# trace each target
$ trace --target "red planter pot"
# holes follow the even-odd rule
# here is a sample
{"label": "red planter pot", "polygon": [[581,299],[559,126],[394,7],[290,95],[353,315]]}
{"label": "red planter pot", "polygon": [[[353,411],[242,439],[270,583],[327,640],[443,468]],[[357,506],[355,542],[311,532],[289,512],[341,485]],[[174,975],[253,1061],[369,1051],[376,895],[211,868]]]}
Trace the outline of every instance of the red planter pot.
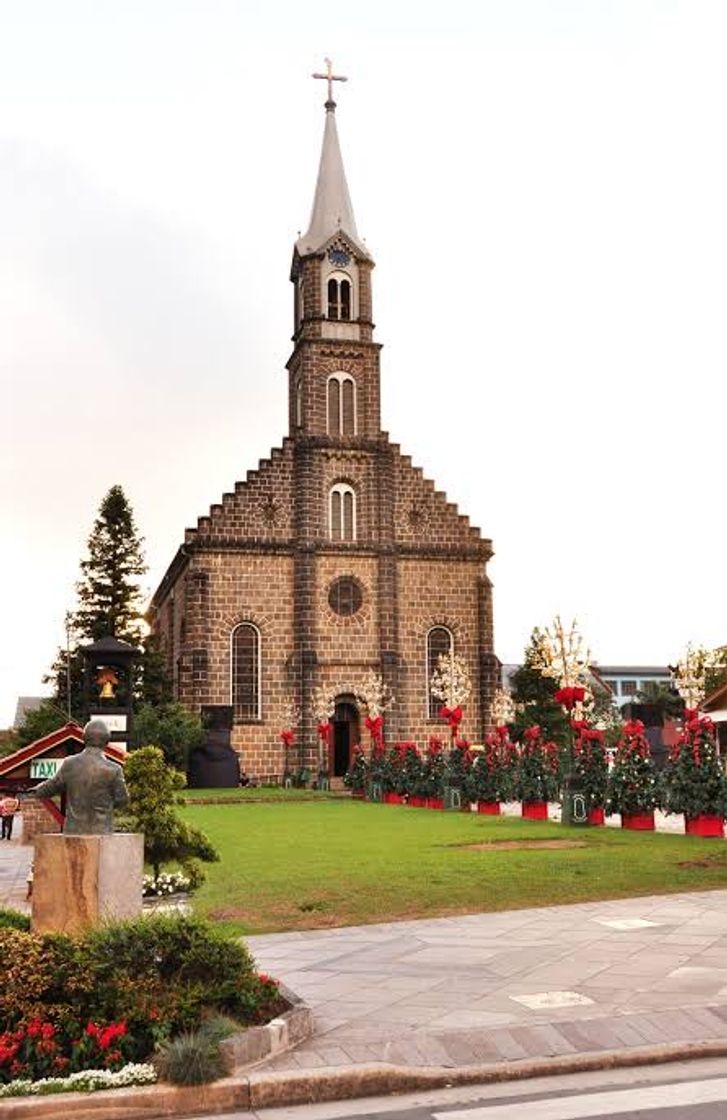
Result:
{"label": "red planter pot", "polygon": [[499,801],[477,801],[477,811],[479,814],[490,815],[501,815],[501,806]]}
{"label": "red planter pot", "polygon": [[389,792],[384,795],[384,799],[385,803],[390,804],[401,804],[403,800],[402,796],[400,794],[393,792]]}
{"label": "red planter pot", "polygon": [[443,798],[433,798],[431,797],[426,799],[426,805],[428,809],[444,810],[444,802]]}
{"label": "red planter pot", "polygon": [[521,815],[524,819],[536,820],[548,820],[548,803],[545,801],[522,802]]}
{"label": "red planter pot", "polygon": [[638,813],[628,814],[622,813],[622,828],[632,830],[652,831],[655,829],[654,810]]}
{"label": "red planter pot", "polygon": [[412,807],[426,807],[426,799],[422,797],[415,795],[411,795],[408,800],[408,804]]}
{"label": "red planter pot", "polygon": [[721,816],[704,814],[693,818],[685,817],[685,834],[704,837],[724,838],[724,820]]}
{"label": "red planter pot", "polygon": [[588,824],[595,826],[605,826],[605,811],[604,807],[600,807],[592,807],[588,812]]}

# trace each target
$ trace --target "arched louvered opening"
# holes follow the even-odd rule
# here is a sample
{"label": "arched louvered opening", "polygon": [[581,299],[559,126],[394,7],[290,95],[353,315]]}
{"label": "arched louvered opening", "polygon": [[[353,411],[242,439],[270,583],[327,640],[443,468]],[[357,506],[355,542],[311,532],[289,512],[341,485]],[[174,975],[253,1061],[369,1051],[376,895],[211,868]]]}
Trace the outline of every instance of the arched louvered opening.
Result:
{"label": "arched louvered opening", "polygon": [[329,496],[329,512],[330,536],[332,540],[352,541],[356,539],[356,498],[354,490],[347,484],[340,483],[332,487]]}

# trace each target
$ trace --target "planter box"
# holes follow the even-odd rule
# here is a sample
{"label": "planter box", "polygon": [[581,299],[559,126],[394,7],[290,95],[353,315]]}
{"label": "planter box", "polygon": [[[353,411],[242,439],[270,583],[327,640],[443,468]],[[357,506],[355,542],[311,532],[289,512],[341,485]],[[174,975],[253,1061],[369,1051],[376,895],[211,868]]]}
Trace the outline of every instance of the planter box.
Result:
{"label": "planter box", "polygon": [[412,807],[426,807],[426,798],[416,795],[411,795],[408,800],[408,804]]}
{"label": "planter box", "polygon": [[522,802],[521,814],[522,818],[533,820],[548,820],[548,803],[545,801]]}
{"label": "planter box", "polygon": [[703,814],[693,818],[685,817],[685,834],[704,837],[724,838],[724,820],[721,816],[713,815]]}
{"label": "planter box", "polygon": [[632,830],[654,831],[655,827],[654,810],[630,814],[622,813],[622,828]]}
{"label": "planter box", "polygon": [[265,1025],[249,1028],[222,1041],[220,1047],[226,1066],[231,1074],[291,1049],[311,1036],[313,1032],[313,1020],[310,1008],[292,991],[280,985],[281,993],[288,1004],[288,1009]]}
{"label": "planter box", "polygon": [[589,809],[588,812],[588,823],[593,826],[605,826],[605,808],[597,806]]}
{"label": "planter box", "polygon": [[444,810],[444,798],[428,797],[426,800],[426,807],[431,809]]}
{"label": "planter box", "polygon": [[499,801],[477,801],[477,810],[478,814],[491,815],[501,815],[501,806]]}

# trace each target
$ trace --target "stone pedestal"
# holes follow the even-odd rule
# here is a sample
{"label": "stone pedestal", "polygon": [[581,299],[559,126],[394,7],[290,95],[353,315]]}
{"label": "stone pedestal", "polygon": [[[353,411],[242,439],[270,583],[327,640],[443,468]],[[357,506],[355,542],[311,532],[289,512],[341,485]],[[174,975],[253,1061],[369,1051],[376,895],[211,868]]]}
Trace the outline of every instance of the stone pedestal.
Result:
{"label": "stone pedestal", "polygon": [[40,835],[36,836],[32,901],[32,930],[39,933],[51,932],[74,933],[108,919],[130,918],[140,914],[142,909],[143,834],[114,833],[98,835]]}

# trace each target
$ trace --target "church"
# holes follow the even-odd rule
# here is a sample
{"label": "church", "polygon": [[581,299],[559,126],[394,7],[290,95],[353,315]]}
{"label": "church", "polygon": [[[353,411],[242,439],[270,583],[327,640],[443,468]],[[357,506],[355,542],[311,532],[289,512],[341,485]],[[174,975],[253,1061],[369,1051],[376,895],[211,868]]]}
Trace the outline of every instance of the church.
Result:
{"label": "church", "polygon": [[[380,412],[380,343],[374,340],[372,277],[374,259],[358,233],[339,144],[330,62],[328,85],[321,156],[309,227],[294,245],[291,272],[295,330],[288,368],[288,436],[188,531],[152,600],[150,619],[163,651],[176,698],[194,713],[211,708],[228,712],[232,743],[247,774],[283,774],[286,765],[314,770],[320,765],[336,778],[346,773],[354,745],[368,740],[357,683],[376,672],[395,700],[385,714],[385,741],[412,740],[425,747],[431,735],[448,736],[429,682],[441,654],[455,654],[466,662],[472,686],[459,734],[476,743],[490,727],[490,705],[499,681],[499,663],[494,653],[492,591],[486,568],[493,547],[382,430]],[[317,725],[327,717],[332,729],[321,747]],[[284,749],[280,733],[287,728],[295,734],[294,745]]]}

